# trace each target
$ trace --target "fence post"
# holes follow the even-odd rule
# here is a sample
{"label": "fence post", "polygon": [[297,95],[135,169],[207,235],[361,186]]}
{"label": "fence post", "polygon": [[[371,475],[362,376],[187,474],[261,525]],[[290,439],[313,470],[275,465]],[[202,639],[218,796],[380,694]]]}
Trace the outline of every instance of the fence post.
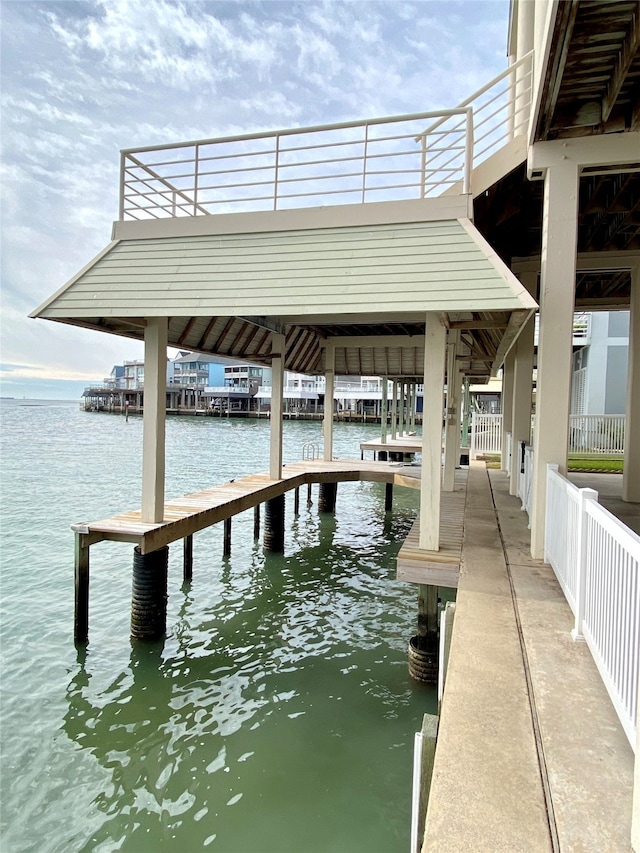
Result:
{"label": "fence post", "polygon": [[477,421],[477,413],[473,411],[472,416],[471,432],[470,443],[470,460],[475,460],[476,456],[476,443]]}
{"label": "fence post", "polygon": [[578,490],[578,523],[576,557],[576,598],[575,625],[571,632],[572,639],[576,641],[585,640],[582,631],[582,625],[584,617],[586,594],[587,548],[588,516],[586,506],[587,500],[598,501],[598,491],[588,488]]}
{"label": "fence post", "polygon": [[547,549],[547,545],[549,538],[549,533],[551,525],[550,521],[552,505],[551,496],[550,476],[552,473],[559,474],[559,466],[555,463],[547,463],[546,470],[546,479],[545,516],[544,539],[544,562],[550,564],[549,554]]}

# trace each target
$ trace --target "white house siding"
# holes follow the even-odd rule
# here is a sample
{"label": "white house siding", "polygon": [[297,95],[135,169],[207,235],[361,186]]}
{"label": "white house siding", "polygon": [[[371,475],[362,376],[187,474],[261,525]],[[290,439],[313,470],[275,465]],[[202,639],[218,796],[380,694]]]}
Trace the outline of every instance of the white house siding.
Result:
{"label": "white house siding", "polygon": [[39,316],[53,318],[171,316],[233,316],[256,315],[303,318],[318,315],[385,313],[422,315],[427,311],[511,310],[535,305],[516,279],[490,250],[468,221],[449,220],[366,226],[359,226],[251,234],[211,235],[118,241],[39,310]]}

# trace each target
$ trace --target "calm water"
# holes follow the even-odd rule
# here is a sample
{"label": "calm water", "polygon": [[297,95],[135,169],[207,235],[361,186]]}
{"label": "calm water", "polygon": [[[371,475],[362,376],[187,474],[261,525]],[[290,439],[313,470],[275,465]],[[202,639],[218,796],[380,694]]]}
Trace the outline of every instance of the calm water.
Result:
{"label": "calm water", "polygon": [[[232,558],[223,560],[220,526],[194,536],[194,583],[182,586],[180,542],[171,547],[167,639],[160,644],[131,644],[129,633],[132,545],[105,542],[91,548],[90,643],[78,653],[73,645],[73,521],[94,519],[139,506],[142,419],[80,412],[77,404],[4,402],[0,405],[2,450],[1,701],[1,851],[218,851],[222,853],[406,852],[409,835],[413,736],[425,712],[435,712],[435,692],[412,684],[407,676],[406,643],[413,630],[416,597],[411,587],[394,581],[394,556],[417,511],[417,492],[395,489],[393,515],[385,517],[383,485],[340,484],[335,517],[320,517],[301,492],[301,515],[294,519],[292,495],[288,500],[285,555],[265,554],[253,538],[253,512],[234,518]],[[267,468],[268,423],[176,417],[167,423],[167,497],[175,496]],[[321,439],[319,423],[285,423],[285,462],[299,459],[304,441]],[[336,455],[359,458],[358,442],[378,428],[336,424]]]}

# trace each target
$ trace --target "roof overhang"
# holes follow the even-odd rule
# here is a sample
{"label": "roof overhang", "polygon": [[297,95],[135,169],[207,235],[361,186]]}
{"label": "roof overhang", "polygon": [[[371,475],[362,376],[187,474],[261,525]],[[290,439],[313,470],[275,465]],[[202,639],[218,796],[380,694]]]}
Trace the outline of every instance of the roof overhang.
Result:
{"label": "roof overhang", "polygon": [[465,197],[407,202],[261,214],[211,216],[155,222],[119,223],[114,228],[115,241],[31,315],[143,340],[147,317],[168,317],[170,346],[266,364],[270,363],[272,331],[284,332],[287,341],[286,368],[312,374],[323,372],[323,345],[330,340],[336,349],[336,371],[344,374],[421,376],[424,368],[424,323],[427,312],[436,312],[446,326],[461,329],[463,339],[461,368],[470,375],[487,375],[496,368],[537,303],[474,227],[468,216],[469,198]]}

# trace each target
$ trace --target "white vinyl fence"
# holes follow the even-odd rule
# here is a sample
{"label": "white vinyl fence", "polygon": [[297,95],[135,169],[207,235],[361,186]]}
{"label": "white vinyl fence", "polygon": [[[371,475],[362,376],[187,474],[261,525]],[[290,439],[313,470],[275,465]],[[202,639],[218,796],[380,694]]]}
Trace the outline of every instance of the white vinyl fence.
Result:
{"label": "white vinyl fence", "polygon": [[501,453],[502,441],[502,423],[503,419],[501,414],[489,414],[474,412],[472,416],[470,447],[470,459],[475,459],[479,456],[489,453]]}
{"label": "white vinyl fence", "polygon": [[[578,455],[607,454],[624,454],[625,415],[569,415],[569,453]],[[471,433],[471,460],[487,453],[502,453],[503,432],[502,427],[503,418],[502,414],[473,413]],[[532,419],[532,430],[535,424],[535,415]]]}
{"label": "white vinyl fence", "polygon": [[597,502],[597,492],[591,489],[580,489],[559,474],[557,465],[548,465],[545,531],[545,561],[551,564],[575,617],[573,636],[585,638],[631,746],[635,751],[640,645],[640,538]]}

